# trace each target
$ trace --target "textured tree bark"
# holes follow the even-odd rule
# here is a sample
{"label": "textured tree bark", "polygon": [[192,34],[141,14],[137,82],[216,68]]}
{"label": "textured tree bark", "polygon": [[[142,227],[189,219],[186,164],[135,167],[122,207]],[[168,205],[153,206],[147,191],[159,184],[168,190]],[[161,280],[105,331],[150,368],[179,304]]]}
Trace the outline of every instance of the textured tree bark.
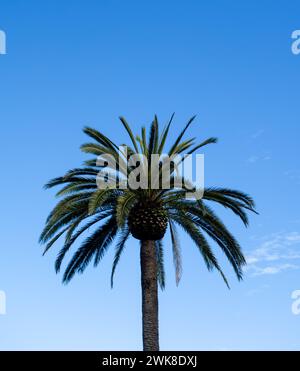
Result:
{"label": "textured tree bark", "polygon": [[159,339],[158,316],[158,295],[157,272],[157,263],[155,246],[155,242],[150,240],[145,241],[141,241],[140,255],[141,271],[142,301],[142,310],[143,332],[143,351],[159,351]]}

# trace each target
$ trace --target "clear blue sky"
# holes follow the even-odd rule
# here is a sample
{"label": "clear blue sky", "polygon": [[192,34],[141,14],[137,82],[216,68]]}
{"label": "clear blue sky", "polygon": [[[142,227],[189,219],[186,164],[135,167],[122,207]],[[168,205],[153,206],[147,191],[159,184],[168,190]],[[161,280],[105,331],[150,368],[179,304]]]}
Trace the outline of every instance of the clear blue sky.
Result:
{"label": "clear blue sky", "polygon": [[61,285],[61,277],[54,273],[54,261],[58,246],[44,258],[37,240],[47,215],[55,203],[54,192],[41,189],[46,181],[82,163],[87,157],[78,150],[85,138],[81,130],[87,123],[122,143],[126,138],[117,118],[123,114],[135,129],[150,122],[155,112],[164,123],[175,110],[176,118],[171,135],[175,135],[187,119],[194,114],[199,115],[189,134],[200,139],[210,136],[219,136],[219,143],[205,150],[206,170],[206,185],[226,186],[247,191],[255,198],[260,215],[251,217],[251,225],[247,230],[228,212],[217,209],[240,241],[249,260],[249,266],[242,283],[237,282],[225,260],[219,255],[231,282],[232,290],[228,290],[217,273],[207,273],[198,251],[184,235],[180,235],[183,252],[183,276],[180,286],[176,288],[169,246],[166,242],[167,289],[160,295],[161,348],[165,350],[236,349],[300,349],[300,316],[293,315],[291,293],[300,287],[299,145],[300,97],[300,57],[291,53],[291,32],[300,28],[300,1],[150,1],[36,1],[7,0],[0,3],[0,28],[7,34],[7,55],[0,55],[1,193],[0,273],[0,290],[5,291],[7,299],[7,315],[0,315],[0,349],[59,349],[132,350],[141,348],[141,318],[138,244],[131,239],[119,265],[114,290],[109,285],[113,248],[96,270],[90,267],[83,276],[78,276],[67,286]]}

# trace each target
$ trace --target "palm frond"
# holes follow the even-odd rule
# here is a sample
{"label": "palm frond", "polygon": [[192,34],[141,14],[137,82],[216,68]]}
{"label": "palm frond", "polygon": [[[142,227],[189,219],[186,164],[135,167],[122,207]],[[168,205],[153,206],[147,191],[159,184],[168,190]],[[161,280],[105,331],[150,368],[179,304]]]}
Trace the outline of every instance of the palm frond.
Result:
{"label": "palm frond", "polygon": [[120,118],[119,116],[119,118],[127,132],[130,138],[136,152],[136,153],[140,152],[138,150],[138,147],[134,136],[129,125],[125,119],[125,118],[121,116]]}
{"label": "palm frond", "polygon": [[204,191],[203,198],[204,199],[216,202],[225,207],[225,208],[229,208],[235,214],[240,217],[240,218],[247,227],[249,223],[249,221],[248,216],[244,210],[242,209],[246,209],[248,210],[256,213],[256,211],[252,208],[246,205],[246,204],[233,199],[233,198],[229,197],[217,192],[211,191],[209,189],[205,189]]}
{"label": "palm frond", "polygon": [[154,154],[157,146],[158,138],[158,123],[156,115],[154,120],[155,121],[153,121],[150,129],[150,133],[148,145],[148,162],[150,165],[151,161],[151,155]]}
{"label": "palm frond", "polygon": [[177,287],[179,283],[182,275],[182,264],[181,251],[178,237],[176,228],[172,220],[169,220],[170,231],[172,244],[173,257],[173,261],[175,269],[175,278]]}
{"label": "palm frond", "polygon": [[[252,209],[256,208],[255,207],[255,203],[252,197],[243,192],[226,188],[210,187],[205,190],[206,193],[213,194],[222,195],[235,199],[242,201],[245,205]],[[256,211],[254,210],[250,210],[254,212]]]}
{"label": "palm frond", "polygon": [[48,241],[53,235],[63,227],[75,221],[76,220],[84,218],[88,215],[88,211],[87,207],[88,203],[88,200],[82,200],[84,201],[79,201],[71,207],[66,207],[66,209],[61,211],[61,213],[56,215],[51,216],[49,220],[47,221],[45,226],[40,236],[40,243],[44,243]]}
{"label": "palm frond", "polygon": [[61,232],[60,232],[53,237],[47,244],[43,252],[43,255],[47,254],[46,253],[57,240],[67,231],[69,227],[64,228]]}
{"label": "palm frond", "polygon": [[142,127],[142,143],[144,151],[145,156],[148,156],[147,142],[146,139],[146,128],[144,127]]}
{"label": "palm frond", "polygon": [[242,271],[242,267],[246,262],[240,246],[234,237],[230,233],[225,226],[220,220],[213,212],[211,209],[206,206],[204,211],[198,207],[197,207],[196,203],[187,202],[183,203],[179,207],[185,214],[188,217],[198,226],[210,237],[216,242],[223,251],[234,270],[238,279],[241,280],[243,275]]}
{"label": "palm frond", "polygon": [[83,130],[85,134],[86,134],[92,138],[105,147],[112,149],[112,150],[117,149],[119,147],[108,138],[104,135],[98,131],[94,129],[89,127],[85,127]]}
{"label": "palm frond", "polygon": [[81,175],[88,176],[95,176],[97,175],[99,170],[89,167],[85,167],[83,168],[75,168],[68,171],[63,177],[66,180],[75,176],[83,176]]}
{"label": "palm frond", "polygon": [[174,153],[174,151],[180,142],[185,133],[189,127],[196,117],[197,116],[193,116],[188,122],[177,138],[175,142],[171,148],[169,152],[169,156],[172,156]]}
{"label": "palm frond", "polygon": [[193,153],[199,149],[209,144],[213,144],[217,143],[218,139],[214,137],[210,137],[212,138],[209,138],[203,142],[197,145],[192,149],[188,152],[188,156],[189,155]]}
{"label": "palm frond", "polygon": [[208,270],[210,271],[214,268],[219,272],[224,281],[229,289],[229,285],[227,279],[219,265],[216,258],[213,253],[207,241],[203,235],[190,218],[186,217],[183,213],[171,214],[171,218],[177,223],[183,227],[186,232],[191,238],[194,242],[198,248],[203,258]]}
{"label": "palm frond", "polygon": [[47,189],[53,188],[53,187],[67,183],[77,182],[80,183],[90,183],[95,178],[79,177],[66,177],[68,178],[62,177],[58,177],[51,180],[47,183],[45,184],[44,188]]}
{"label": "palm frond", "polygon": [[164,129],[159,139],[159,144],[158,153],[161,154],[162,154],[165,144],[169,131],[170,127],[174,117],[175,113],[173,113],[168,123]]}
{"label": "palm frond", "polygon": [[104,189],[99,189],[93,193],[90,197],[88,207],[88,212],[91,216],[99,207],[101,207],[105,201],[112,193],[113,192],[112,189],[108,188]]}
{"label": "palm frond", "polygon": [[95,265],[97,265],[103,256],[115,236],[117,232],[117,228],[115,219],[116,218],[112,217],[96,230],[91,236],[87,237],[78,250],[74,254],[65,271],[63,277],[63,282],[68,283],[73,277],[77,273],[83,273],[91,259],[95,256]]}
{"label": "palm frond", "polygon": [[123,227],[125,224],[131,208],[133,204],[136,200],[136,195],[134,192],[130,191],[126,191],[123,195],[119,196],[117,200],[116,213],[116,217],[117,223],[119,227]]}
{"label": "palm frond", "polygon": [[102,213],[100,213],[90,221],[88,222],[75,233],[68,239],[66,241],[64,245],[57,256],[55,263],[55,268],[57,274],[60,271],[61,265],[65,256],[77,239],[87,230],[95,224],[103,219],[107,218],[106,217],[111,215],[111,210],[106,211],[106,215]]}
{"label": "palm frond", "polygon": [[97,187],[96,181],[92,182],[83,184],[80,182],[75,182],[68,184],[59,191],[56,193],[56,197],[59,197],[76,193],[83,191],[96,189]]}
{"label": "palm frond", "polygon": [[124,249],[126,242],[130,235],[130,232],[127,225],[121,229],[120,237],[118,242],[116,246],[116,249],[113,263],[111,275],[111,288],[113,288],[113,283],[115,271],[118,264],[121,256],[124,250]]}

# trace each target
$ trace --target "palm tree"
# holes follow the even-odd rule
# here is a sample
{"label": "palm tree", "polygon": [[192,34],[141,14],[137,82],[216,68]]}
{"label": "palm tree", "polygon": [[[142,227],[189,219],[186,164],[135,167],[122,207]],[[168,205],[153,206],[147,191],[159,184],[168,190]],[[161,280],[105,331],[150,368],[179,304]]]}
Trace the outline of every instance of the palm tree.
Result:
{"label": "palm tree", "polygon": [[[70,170],[63,176],[51,180],[45,187],[64,186],[56,193],[61,199],[51,212],[40,237],[40,242],[46,244],[44,254],[64,234],[64,243],[56,258],[55,269],[59,273],[63,259],[81,235],[88,230],[88,234],[75,251],[63,274],[63,282],[68,283],[76,273],[83,273],[91,260],[96,267],[113,241],[117,237],[117,241],[111,276],[112,287],[114,274],[127,240],[131,235],[140,241],[140,251],[143,333],[143,349],[147,351],[159,351],[158,304],[158,283],[163,290],[165,283],[165,278],[163,254],[163,238],[168,227],[170,231],[177,285],[181,276],[181,252],[177,236],[177,226],[181,227],[190,236],[200,253],[208,270],[217,269],[228,287],[228,283],[207,239],[208,236],[220,247],[231,265],[238,279],[242,279],[242,270],[245,260],[239,244],[208,204],[215,202],[234,212],[247,227],[248,222],[247,211],[255,212],[253,199],[243,192],[224,188],[205,188],[202,199],[187,199],[186,195],[188,180],[184,179],[184,187],[178,188],[174,185],[180,176],[176,171],[176,165],[171,166],[169,177],[171,185],[167,190],[162,184],[162,175],[166,161],[162,158],[159,169],[159,189],[130,187],[126,177],[135,167],[127,160],[134,154],[141,154],[151,163],[151,154],[162,156],[174,114],[160,134],[158,120],[156,115],[151,125],[149,137],[147,142],[145,126],[141,131],[141,136],[134,136],[126,120],[122,116],[120,119],[128,134],[132,144],[119,147],[107,137],[98,131],[89,127],[84,127],[84,132],[94,141],[81,146],[81,151],[97,156],[86,161],[82,167]],[[199,149],[211,143],[216,143],[217,138],[210,138],[199,144],[194,144],[194,139],[183,140],[183,136],[195,118],[191,117],[167,153],[171,157],[185,152],[190,155]],[[99,166],[99,159],[106,159],[107,154],[113,158],[117,166],[114,168],[106,161]],[[99,189],[97,182],[99,176],[103,176],[108,185]],[[111,187],[112,181],[117,186]]]}

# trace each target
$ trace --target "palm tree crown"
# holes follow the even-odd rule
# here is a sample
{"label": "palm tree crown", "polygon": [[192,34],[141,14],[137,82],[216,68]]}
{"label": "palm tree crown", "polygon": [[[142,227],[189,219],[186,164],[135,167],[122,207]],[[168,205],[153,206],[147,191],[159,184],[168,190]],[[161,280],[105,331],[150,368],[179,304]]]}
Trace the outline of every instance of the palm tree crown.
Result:
{"label": "palm tree crown", "polygon": [[[126,156],[114,142],[98,131],[89,127],[84,127],[84,132],[94,141],[81,146],[81,151],[97,156],[85,162],[84,166],[70,170],[64,176],[56,178],[47,183],[45,187],[63,186],[56,195],[62,198],[48,216],[40,241],[46,244],[45,253],[64,234],[64,242],[55,262],[56,272],[60,270],[63,259],[81,235],[93,228],[75,251],[64,272],[63,279],[65,283],[69,282],[76,273],[82,273],[92,260],[96,267],[112,242],[117,238],[116,248],[111,277],[112,286],[114,274],[127,240],[130,235],[140,240],[153,240],[157,262],[157,279],[163,289],[165,281],[162,240],[167,229],[170,231],[177,283],[179,282],[181,274],[181,254],[177,234],[177,227],[180,226],[191,238],[199,250],[208,269],[217,269],[228,286],[227,280],[212,250],[207,237],[214,241],[225,254],[239,280],[242,278],[242,270],[245,260],[239,244],[208,204],[214,202],[232,210],[247,226],[248,222],[247,211],[255,212],[253,199],[243,192],[224,188],[205,188],[202,200],[186,199],[186,188],[179,189],[174,186],[166,189],[161,186],[157,189],[148,189],[121,187],[125,183],[124,170],[133,171],[133,166],[126,161],[131,154],[143,154],[151,162],[151,154],[163,155],[173,116],[160,133],[156,115],[151,125],[148,141],[146,137],[146,128],[142,128],[140,136],[134,136],[126,120],[122,116],[120,119],[130,137],[131,145],[122,144],[121,148],[126,149]],[[183,140],[183,136],[194,119],[194,116],[187,123],[167,153],[172,156],[184,153],[191,154],[208,144],[217,142],[216,138],[210,138],[197,145],[193,139]],[[105,169],[107,178],[116,182],[117,186],[100,189],[97,185],[97,178]],[[108,154],[115,160],[118,167],[107,173],[110,165],[100,166],[98,159]],[[170,184],[174,184],[178,176],[173,166],[170,173]],[[164,165],[162,159],[161,171]]]}

